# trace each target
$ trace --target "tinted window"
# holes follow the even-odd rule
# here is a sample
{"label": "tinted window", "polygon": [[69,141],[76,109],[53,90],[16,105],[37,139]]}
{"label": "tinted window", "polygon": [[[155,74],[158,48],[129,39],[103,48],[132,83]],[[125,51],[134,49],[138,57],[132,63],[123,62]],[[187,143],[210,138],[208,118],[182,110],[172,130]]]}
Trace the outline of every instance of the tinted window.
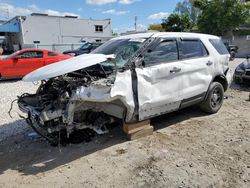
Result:
{"label": "tinted window", "polygon": [[171,40],[167,41],[164,41],[160,43],[157,47],[152,50],[152,51],[145,54],[144,59],[146,65],[149,64],[155,64],[159,63],[168,62],[176,60],[178,60],[178,57],[177,44],[175,40]]}
{"label": "tinted window", "polygon": [[199,57],[203,57],[208,55],[208,53],[204,46],[200,40],[182,40],[182,47],[183,59]]}
{"label": "tinted window", "polygon": [[48,55],[49,56],[57,56],[58,54],[54,52],[50,52],[49,50]]}
{"label": "tinted window", "polygon": [[43,52],[41,51],[29,51],[21,53],[18,55],[20,58],[42,58],[43,56]]}
{"label": "tinted window", "polygon": [[209,40],[210,42],[217,51],[219,54],[224,55],[225,54],[229,54],[228,50],[227,49],[223,43],[220,39],[211,39]]}

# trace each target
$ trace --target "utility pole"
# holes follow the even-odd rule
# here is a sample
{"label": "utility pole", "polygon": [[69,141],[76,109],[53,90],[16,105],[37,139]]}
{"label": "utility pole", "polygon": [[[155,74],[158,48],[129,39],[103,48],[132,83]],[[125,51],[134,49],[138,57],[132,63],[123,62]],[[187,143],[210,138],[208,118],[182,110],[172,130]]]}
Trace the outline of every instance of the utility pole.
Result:
{"label": "utility pole", "polygon": [[7,16],[8,21],[10,16],[9,13],[9,8],[7,8],[6,10]]}
{"label": "utility pole", "polygon": [[134,25],[135,27],[135,31],[137,31],[137,21],[138,17],[136,15],[135,17],[135,21]]}

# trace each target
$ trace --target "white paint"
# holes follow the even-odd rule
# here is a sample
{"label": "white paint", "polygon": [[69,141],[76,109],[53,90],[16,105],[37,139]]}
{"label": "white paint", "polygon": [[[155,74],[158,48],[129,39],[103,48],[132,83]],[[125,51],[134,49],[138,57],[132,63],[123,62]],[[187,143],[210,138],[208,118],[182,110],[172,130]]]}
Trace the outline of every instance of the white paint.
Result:
{"label": "white paint", "polygon": [[175,67],[181,67],[181,64],[178,62],[174,62],[172,63],[164,63],[153,66],[151,66],[144,68],[136,68],[136,71],[138,79],[138,88],[139,110],[139,120],[141,120],[161,114],[165,112],[173,111],[178,109],[182,98],[182,77],[180,73],[169,73]]}
{"label": "white paint", "polygon": [[[214,61],[211,55],[207,57],[190,59],[185,59],[187,60],[180,61],[182,70],[181,73],[183,99],[187,99],[201,94],[207,91],[210,84],[213,78],[214,68]],[[207,63],[212,63],[209,67]]]}

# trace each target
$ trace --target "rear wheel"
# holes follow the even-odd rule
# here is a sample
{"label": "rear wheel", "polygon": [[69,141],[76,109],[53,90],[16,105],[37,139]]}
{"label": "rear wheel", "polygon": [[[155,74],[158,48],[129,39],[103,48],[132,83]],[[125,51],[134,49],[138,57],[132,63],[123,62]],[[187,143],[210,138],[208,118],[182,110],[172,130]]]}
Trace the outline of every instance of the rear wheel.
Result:
{"label": "rear wheel", "polygon": [[206,112],[212,114],[218,112],[221,107],[223,103],[224,97],[224,90],[222,84],[218,82],[214,82],[210,85],[206,99],[204,100],[200,106],[201,109]]}

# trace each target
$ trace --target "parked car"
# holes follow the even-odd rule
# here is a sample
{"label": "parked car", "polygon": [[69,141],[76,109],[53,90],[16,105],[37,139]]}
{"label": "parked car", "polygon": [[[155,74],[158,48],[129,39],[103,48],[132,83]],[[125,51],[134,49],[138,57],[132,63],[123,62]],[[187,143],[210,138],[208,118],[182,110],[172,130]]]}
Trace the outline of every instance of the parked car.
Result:
{"label": "parked car", "polygon": [[89,54],[85,54],[41,68],[25,76],[22,80],[31,82],[40,80],[44,80],[35,94],[24,94],[18,98],[18,104],[21,111],[27,113],[27,122],[40,134],[54,144],[60,143],[59,135],[69,137],[76,131],[94,131],[98,134],[108,133],[107,125],[122,122],[131,123],[141,121],[190,106],[196,104],[200,105],[201,109],[208,113],[216,113],[222,106],[224,94],[230,83],[231,77],[228,65],[230,55],[219,37],[210,35],[190,33],[144,33],[118,37],[110,40]]}
{"label": "parked car", "polygon": [[102,44],[103,43],[92,43],[86,42],[88,43],[84,43],[80,48],[73,50],[68,50],[63,52],[63,54],[67,54],[72,53],[76,55],[74,56],[77,56],[83,54],[89,53],[94,50]]}
{"label": "parked car", "polygon": [[8,56],[3,57],[0,61],[0,79],[20,78],[29,73],[43,66],[63,60],[70,58],[73,55],[66,55],[60,54],[56,52],[46,50],[36,49],[24,49],[19,51],[18,51]]}
{"label": "parked car", "polygon": [[250,55],[248,55],[245,61],[238,65],[235,70],[233,78],[235,83],[239,84],[243,83],[250,84]]}
{"label": "parked car", "polygon": [[224,43],[227,49],[230,54],[230,60],[234,60],[235,58],[235,56],[238,51],[238,46],[237,45],[233,45],[226,42]]}

